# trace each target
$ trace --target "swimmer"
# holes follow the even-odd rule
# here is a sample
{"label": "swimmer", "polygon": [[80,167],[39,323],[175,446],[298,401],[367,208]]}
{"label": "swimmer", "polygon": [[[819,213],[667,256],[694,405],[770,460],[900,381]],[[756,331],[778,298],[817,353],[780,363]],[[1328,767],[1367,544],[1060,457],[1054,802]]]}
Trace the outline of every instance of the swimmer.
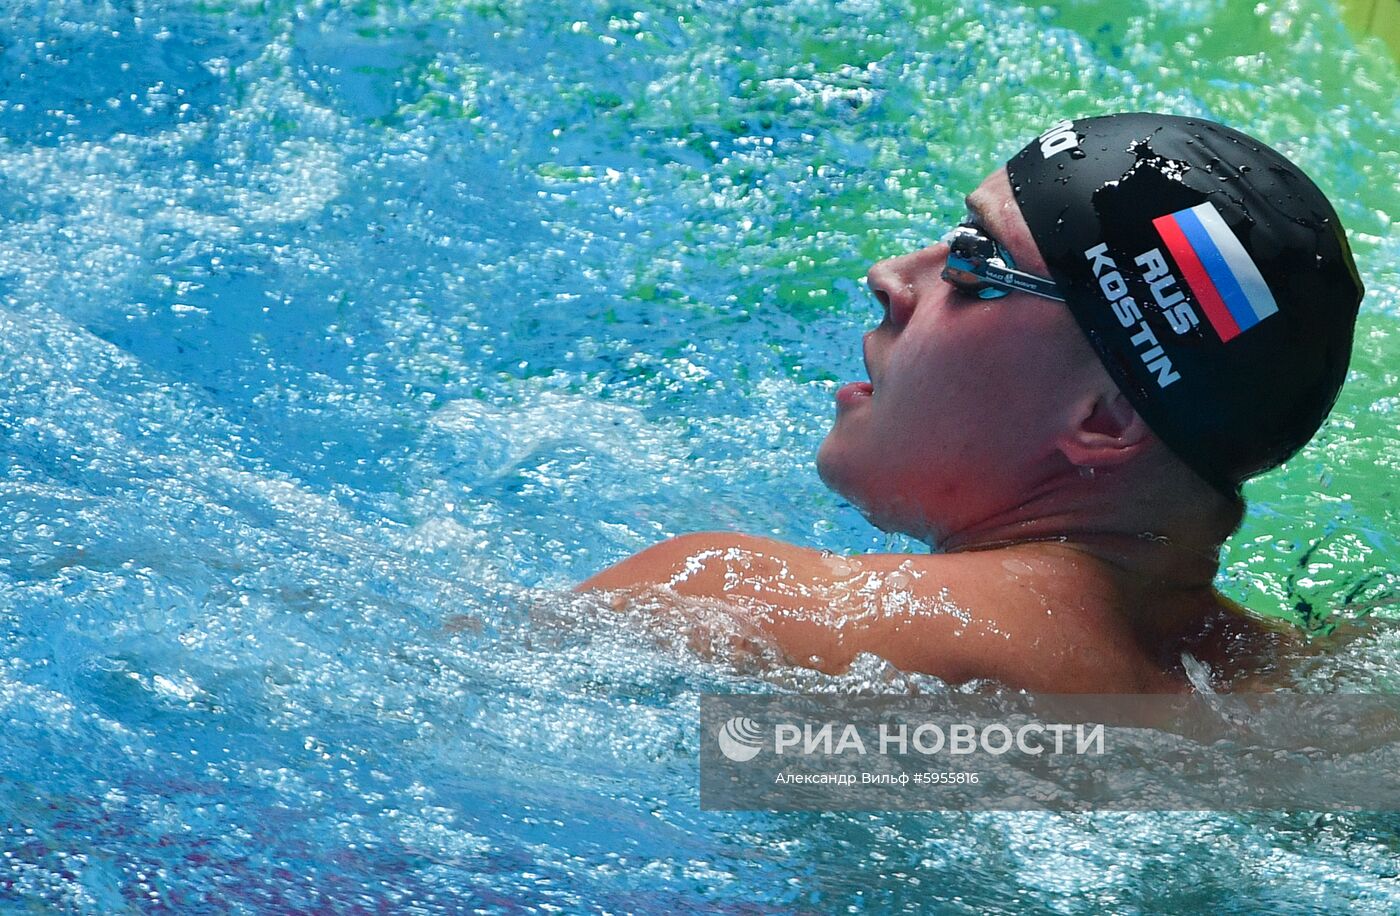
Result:
{"label": "swimmer", "polygon": [[793,663],[837,674],[862,652],[956,683],[989,678],[1014,688],[1058,692],[1172,692],[1192,689],[1188,669],[1208,670],[1216,688],[1227,689],[1266,668],[1288,635],[1220,595],[1214,587],[1221,545],[1241,524],[1243,481],[1283,463],[1310,439],[1331,409],[1346,374],[1362,289],[1340,221],[1325,197],[1294,164],[1250,136],[1202,119],[1137,113],[1063,121],[1037,137],[966,196],[967,215],[936,244],[874,264],[866,278],[883,318],[863,339],[867,380],[837,390],[835,420],[816,457],[819,476],[880,528],[927,542],[934,554],[832,554],[757,536],[712,531],[671,538],[601,571],[576,590],[608,590],[618,608],[644,594],[678,595],[721,606],[768,639]]}

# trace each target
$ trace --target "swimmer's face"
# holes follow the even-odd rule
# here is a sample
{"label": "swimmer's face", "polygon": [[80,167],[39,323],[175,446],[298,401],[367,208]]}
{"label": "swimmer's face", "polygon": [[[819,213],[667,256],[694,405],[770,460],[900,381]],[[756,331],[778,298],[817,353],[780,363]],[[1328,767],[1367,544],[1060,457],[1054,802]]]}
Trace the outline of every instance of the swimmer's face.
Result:
{"label": "swimmer's face", "polygon": [[[850,499],[880,528],[909,534],[934,544],[1024,502],[1050,476],[1069,466],[1056,445],[1062,431],[1073,425],[1081,394],[1103,380],[1102,368],[1065,305],[1021,292],[985,301],[959,291],[941,276],[949,249],[940,243],[876,263],[866,280],[882,309],[881,323],[864,336],[864,357],[874,391],[845,388],[838,404],[836,422],[817,453],[818,471],[828,486]],[[967,198],[973,221],[1006,248],[1020,269],[1046,277],[1049,273],[1015,201],[1004,169],[997,169]]]}

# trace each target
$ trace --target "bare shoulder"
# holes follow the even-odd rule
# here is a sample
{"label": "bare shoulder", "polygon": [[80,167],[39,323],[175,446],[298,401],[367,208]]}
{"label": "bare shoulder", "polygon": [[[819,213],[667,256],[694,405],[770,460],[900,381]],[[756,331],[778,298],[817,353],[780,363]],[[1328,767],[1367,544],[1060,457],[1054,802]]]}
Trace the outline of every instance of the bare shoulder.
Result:
{"label": "bare shoulder", "polygon": [[834,554],[763,537],[726,532],[703,532],[669,539],[621,561],[576,588],[624,590],[661,587],[678,595],[717,599],[769,636],[794,663],[830,672],[843,671],[860,652],[876,654],[904,670],[926,672],[954,682],[986,677],[1029,689],[1094,690],[1157,690],[1137,659],[1124,652],[1118,634],[1095,628],[1097,600],[1089,587],[1074,593],[1043,587],[1042,580],[1060,583],[1064,572],[1039,574],[1032,563],[994,551],[964,554]]}
{"label": "bare shoulder", "polygon": [[1260,616],[1241,605],[1224,597],[1217,597],[1216,602],[1202,611],[1200,627],[1169,649],[1178,659],[1183,652],[1206,665],[1216,690],[1254,692],[1281,689],[1291,685],[1292,666],[1312,648],[1300,629],[1288,621]]}
{"label": "bare shoulder", "polygon": [[[635,593],[659,587],[677,595],[719,600],[769,636],[796,663],[830,671],[842,671],[859,652],[873,651],[904,667],[929,670],[925,653],[933,630],[944,630],[947,637],[964,632],[970,616],[942,603],[947,591],[938,568],[958,568],[935,557],[885,554],[843,556],[764,537],[728,532],[701,532],[668,539],[619,562],[577,586],[578,590],[601,589]],[[943,647],[942,669],[946,673],[959,647]]]}
{"label": "bare shoulder", "polygon": [[603,570],[576,586],[574,590],[625,590],[651,586],[665,586],[679,593],[717,597],[727,590],[741,587],[744,579],[784,578],[784,572],[796,565],[805,566],[821,555],[818,551],[769,538],[733,532],[696,532],[673,537],[645,549]]}
{"label": "bare shoulder", "polygon": [[661,585],[679,594],[716,598],[758,598],[790,608],[850,611],[849,602],[839,600],[845,595],[873,598],[883,593],[914,594],[938,587],[938,567],[955,568],[943,558],[930,555],[890,554],[845,555],[801,546],[771,538],[732,532],[699,532],[674,537],[647,548],[602,571],[575,587],[576,592],[593,589],[620,590]]}

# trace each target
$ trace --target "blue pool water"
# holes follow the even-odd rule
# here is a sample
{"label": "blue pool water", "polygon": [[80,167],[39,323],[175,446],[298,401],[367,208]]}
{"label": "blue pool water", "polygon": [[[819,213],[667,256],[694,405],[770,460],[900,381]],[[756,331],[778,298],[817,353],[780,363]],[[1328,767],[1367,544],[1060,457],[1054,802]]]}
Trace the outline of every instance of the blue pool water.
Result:
{"label": "blue pool water", "polygon": [[1250,486],[1251,516],[1231,547],[1221,587],[1257,609],[1317,629],[1368,616],[1368,635],[1299,673],[1301,689],[1397,690],[1396,612],[1400,258],[1396,70],[1376,43],[1357,46],[1324,5],[1137,2],[1020,7],[984,2],[549,3],[532,0],[307,2],[14,0],[0,15],[0,897],[5,910],[231,912],[1242,912],[1391,911],[1400,905],[1400,820],[1383,815],[716,813],[698,811],[698,695],[707,691],[943,690],[868,657],[839,678],[700,652],[662,616],[619,616],[567,590],[591,572],[661,538],[688,530],[736,529],[844,551],[918,547],[878,533],[819,483],[811,464],[838,380],[860,377],[859,335],[873,313],[858,284],[869,261],[928,241],[987,170],[1060,115],[1149,107],[1212,116],[1263,136],[1303,164],[1336,199],[1370,292],[1348,389],[1321,437],[1284,470]]}

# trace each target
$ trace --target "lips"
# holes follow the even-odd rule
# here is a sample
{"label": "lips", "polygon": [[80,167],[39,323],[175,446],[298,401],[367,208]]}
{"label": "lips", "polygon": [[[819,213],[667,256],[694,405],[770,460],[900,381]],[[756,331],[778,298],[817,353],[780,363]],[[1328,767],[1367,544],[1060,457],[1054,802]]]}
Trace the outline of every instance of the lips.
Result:
{"label": "lips", "polygon": [[857,381],[841,386],[837,391],[835,396],[838,403],[845,405],[850,405],[871,397],[875,386],[868,382]]}

